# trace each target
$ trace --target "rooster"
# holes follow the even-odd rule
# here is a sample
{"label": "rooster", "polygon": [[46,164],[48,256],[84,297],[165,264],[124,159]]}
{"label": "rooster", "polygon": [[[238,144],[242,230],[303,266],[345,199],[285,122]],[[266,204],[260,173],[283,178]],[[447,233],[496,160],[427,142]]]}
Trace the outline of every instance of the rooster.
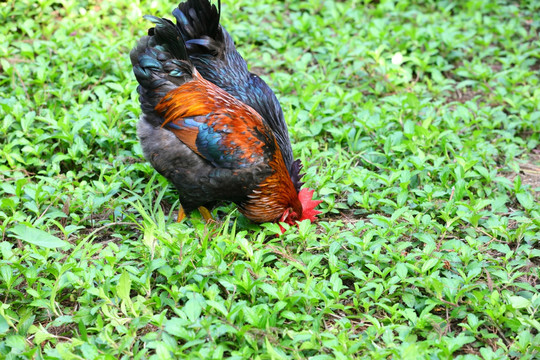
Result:
{"label": "rooster", "polygon": [[[134,73],[139,83],[138,92],[143,113],[138,124],[138,134],[145,156],[157,171],[171,181],[179,192],[183,207],[179,213],[179,219],[183,218],[185,213],[198,208],[207,220],[211,217],[205,208],[223,200],[235,202],[243,214],[254,222],[282,221],[291,224],[298,220],[309,219],[313,221],[319,212],[314,208],[321,202],[312,200],[313,191],[306,189],[298,190],[300,178],[291,177],[292,159],[286,126],[285,130],[289,154],[283,141],[283,131],[278,131],[252,107],[241,101],[220,87],[204,79],[190,59],[182,31],[169,20],[151,16],[145,16],[155,24],[130,53]],[[289,155],[291,162],[288,167],[286,161]]]}

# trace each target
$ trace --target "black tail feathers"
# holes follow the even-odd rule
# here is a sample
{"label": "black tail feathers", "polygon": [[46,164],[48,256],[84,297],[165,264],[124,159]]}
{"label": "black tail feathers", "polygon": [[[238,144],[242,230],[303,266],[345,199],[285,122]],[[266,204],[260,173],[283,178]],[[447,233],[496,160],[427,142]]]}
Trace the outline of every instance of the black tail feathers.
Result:
{"label": "black tail feathers", "polygon": [[210,0],[187,0],[179,5],[173,12],[177,22],[177,26],[183,36],[187,49],[189,53],[208,53],[215,56],[221,53],[224,46],[224,40],[220,25],[221,2],[218,0],[218,6],[211,4]]}
{"label": "black tail feathers", "polygon": [[153,113],[155,107],[167,93],[192,79],[194,68],[188,56],[184,41],[178,28],[169,20],[151,16],[144,16],[156,25],[148,30],[148,35],[141,38],[130,54],[134,74],[140,85],[138,89],[142,110],[146,113]]}
{"label": "black tail feathers", "polygon": [[148,35],[153,37],[159,50],[165,51],[171,54],[174,58],[182,60],[189,60],[184,41],[179,30],[170,20],[153,16],[147,15],[143,17],[156,25],[148,30]]}

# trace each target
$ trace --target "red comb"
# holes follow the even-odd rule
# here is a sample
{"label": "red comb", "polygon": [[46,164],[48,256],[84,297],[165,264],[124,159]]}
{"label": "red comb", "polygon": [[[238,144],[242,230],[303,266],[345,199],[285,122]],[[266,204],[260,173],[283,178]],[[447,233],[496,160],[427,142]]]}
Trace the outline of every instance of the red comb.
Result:
{"label": "red comb", "polygon": [[321,200],[313,200],[313,196],[314,190],[306,188],[304,188],[299,191],[298,197],[301,203],[303,208],[302,213],[302,217],[298,220],[300,221],[308,219],[312,222],[316,221],[316,216],[322,212],[314,209],[323,201]]}

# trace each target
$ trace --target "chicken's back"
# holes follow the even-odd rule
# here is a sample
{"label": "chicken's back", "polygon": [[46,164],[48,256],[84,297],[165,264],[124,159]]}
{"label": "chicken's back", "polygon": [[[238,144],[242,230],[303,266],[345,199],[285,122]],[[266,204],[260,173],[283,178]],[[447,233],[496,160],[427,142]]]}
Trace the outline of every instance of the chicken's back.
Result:
{"label": "chicken's back", "polygon": [[293,171],[299,166],[293,164],[293,155],[287,127],[282,109],[279,102],[271,88],[258,76],[248,71],[247,63],[238,52],[230,35],[220,24],[220,9],[206,0],[189,0],[180,4],[173,12],[177,21],[177,25],[184,39],[190,59],[203,77],[229,93],[244,103],[255,109],[264,119],[273,131],[281,150],[286,166],[294,179]]}

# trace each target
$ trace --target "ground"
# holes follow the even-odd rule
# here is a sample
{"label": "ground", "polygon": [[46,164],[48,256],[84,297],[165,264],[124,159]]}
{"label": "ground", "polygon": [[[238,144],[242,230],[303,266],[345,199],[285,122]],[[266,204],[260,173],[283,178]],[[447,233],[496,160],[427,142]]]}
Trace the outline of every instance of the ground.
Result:
{"label": "ground", "polygon": [[536,2],[472,0],[460,1],[223,1],[221,19],[253,71],[261,75],[275,91],[284,109],[296,157],[304,163],[306,186],[315,189],[322,213],[317,224],[305,222],[281,235],[277,224],[253,225],[230,203],[212,209],[217,223],[206,225],[196,211],[181,223],[174,222],[179,199],[174,189],[144,161],[135,128],[140,111],[128,53],[150,25],[141,15],[169,16],[176,3],[168,1],[0,1],[0,359],[168,359],[172,358],[301,359],[423,359],[534,359],[540,355],[539,241],[540,237],[540,5]]}

